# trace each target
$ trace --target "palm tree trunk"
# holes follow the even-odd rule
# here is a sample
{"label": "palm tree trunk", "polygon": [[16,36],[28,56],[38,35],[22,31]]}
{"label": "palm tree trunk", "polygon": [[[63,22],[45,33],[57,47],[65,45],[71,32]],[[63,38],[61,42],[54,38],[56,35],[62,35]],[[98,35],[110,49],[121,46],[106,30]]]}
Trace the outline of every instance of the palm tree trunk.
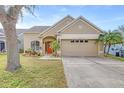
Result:
{"label": "palm tree trunk", "polygon": [[106,51],[106,47],[107,45],[105,43],[104,47],[105,45],[104,50],[104,56],[107,56]]}
{"label": "palm tree trunk", "polygon": [[12,72],[13,72],[19,68],[21,67],[19,57],[18,48],[18,44],[16,32],[16,25],[12,23],[4,23],[6,24],[2,24],[4,29],[5,35],[6,33],[6,38],[7,52],[7,65],[6,70]]}
{"label": "palm tree trunk", "polygon": [[104,55],[106,52],[106,46],[105,44],[104,51]]}
{"label": "palm tree trunk", "polygon": [[107,54],[109,54],[109,52],[111,45],[109,43],[108,48]]}

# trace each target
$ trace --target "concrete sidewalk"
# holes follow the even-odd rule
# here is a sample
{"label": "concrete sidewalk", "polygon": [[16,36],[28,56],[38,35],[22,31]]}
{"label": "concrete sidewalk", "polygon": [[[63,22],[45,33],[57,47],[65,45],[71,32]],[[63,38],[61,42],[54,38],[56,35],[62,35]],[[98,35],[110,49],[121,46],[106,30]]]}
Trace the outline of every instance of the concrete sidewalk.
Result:
{"label": "concrete sidewalk", "polygon": [[39,59],[48,60],[61,60],[61,57],[55,57],[51,55],[46,55],[42,57]]}

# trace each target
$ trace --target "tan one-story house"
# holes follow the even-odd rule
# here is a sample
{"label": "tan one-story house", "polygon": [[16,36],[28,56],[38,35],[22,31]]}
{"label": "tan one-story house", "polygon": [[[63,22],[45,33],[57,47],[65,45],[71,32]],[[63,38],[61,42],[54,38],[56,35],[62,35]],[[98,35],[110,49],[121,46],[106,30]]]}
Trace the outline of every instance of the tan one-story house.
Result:
{"label": "tan one-story house", "polygon": [[96,42],[100,34],[102,34],[102,30],[87,20],[83,17],[81,16],[76,19],[68,15],[68,16],[65,17],[52,26],[35,26],[30,29],[24,33],[24,50],[31,48],[37,51],[40,51],[43,55],[48,54],[48,48],[51,47],[52,42],[55,40],[57,40],[58,41],[60,45],[60,49],[58,52],[60,55],[65,56],[98,56],[103,54],[103,44],[100,42]]}

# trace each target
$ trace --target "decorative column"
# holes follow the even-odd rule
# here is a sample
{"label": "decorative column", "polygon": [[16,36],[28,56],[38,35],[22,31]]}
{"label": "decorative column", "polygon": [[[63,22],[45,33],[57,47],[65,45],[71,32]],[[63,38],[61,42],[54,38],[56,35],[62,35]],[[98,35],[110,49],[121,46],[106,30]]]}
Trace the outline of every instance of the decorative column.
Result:
{"label": "decorative column", "polygon": [[42,55],[43,53],[43,42],[41,37],[40,39],[40,51]]}
{"label": "decorative column", "polygon": [[98,42],[98,56],[103,56],[104,54],[104,44],[102,42]]}
{"label": "decorative column", "polygon": [[57,40],[60,46],[60,48],[57,52],[60,57],[61,55],[61,38],[60,33],[57,33]]}

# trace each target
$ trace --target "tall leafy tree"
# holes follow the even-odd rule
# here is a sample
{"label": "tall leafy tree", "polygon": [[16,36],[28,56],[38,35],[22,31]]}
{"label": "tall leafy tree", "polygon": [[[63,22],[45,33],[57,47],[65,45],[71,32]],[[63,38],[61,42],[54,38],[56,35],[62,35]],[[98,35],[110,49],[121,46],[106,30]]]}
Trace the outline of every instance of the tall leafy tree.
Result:
{"label": "tall leafy tree", "polygon": [[[107,53],[108,55],[111,45],[118,44],[122,43],[123,39],[122,34],[121,33],[117,31],[113,31],[109,30],[108,32],[103,32],[105,33],[99,36],[99,41],[102,41],[104,44],[104,53],[106,54]],[[108,45],[108,49],[106,53],[106,48]]]}
{"label": "tall leafy tree", "polygon": [[[119,31],[122,35],[123,39],[124,38],[124,25],[120,25],[122,26],[119,26],[117,31]],[[124,40],[123,40],[123,41],[124,41]]]}
{"label": "tall leafy tree", "polygon": [[118,27],[118,31],[123,32],[124,34],[124,25],[122,25]]}
{"label": "tall leafy tree", "polygon": [[23,11],[24,7],[26,11],[27,10],[32,13],[33,12],[31,12],[34,7],[32,6],[16,5],[12,5],[8,6],[0,5],[0,21],[4,30],[6,38],[7,52],[7,65],[6,70],[12,72],[16,70],[21,67],[20,62],[18,50],[18,44],[17,44],[18,42],[16,32],[16,25],[18,20],[20,16],[23,16]]}
{"label": "tall leafy tree", "polygon": [[[123,40],[124,43],[124,25],[122,25],[118,27],[118,31],[122,34]],[[123,42],[121,48],[122,49],[124,45],[124,44]]]}

